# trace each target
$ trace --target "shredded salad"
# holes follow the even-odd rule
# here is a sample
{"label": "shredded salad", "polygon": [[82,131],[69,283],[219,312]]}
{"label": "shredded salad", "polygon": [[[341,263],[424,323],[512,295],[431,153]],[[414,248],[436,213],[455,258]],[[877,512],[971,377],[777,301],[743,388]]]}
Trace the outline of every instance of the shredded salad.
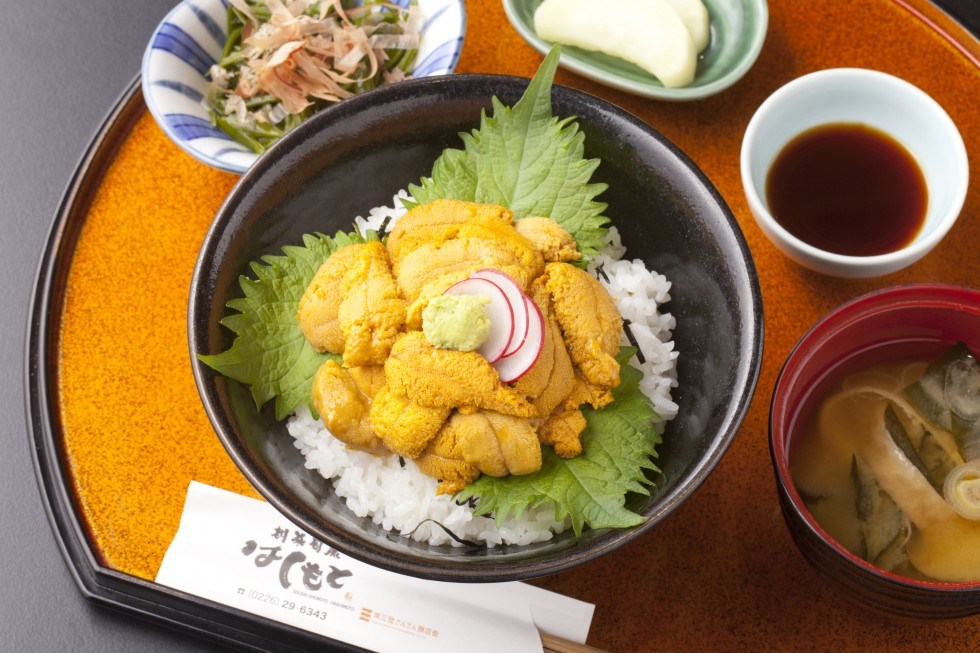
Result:
{"label": "shredded salad", "polygon": [[215,125],[238,142],[257,153],[263,152],[277,139],[320,109],[360,92],[407,78],[411,72],[419,46],[421,17],[415,0],[406,8],[380,0],[366,0],[356,3],[351,0],[228,0],[228,36],[220,61],[209,70],[210,85],[205,99]]}

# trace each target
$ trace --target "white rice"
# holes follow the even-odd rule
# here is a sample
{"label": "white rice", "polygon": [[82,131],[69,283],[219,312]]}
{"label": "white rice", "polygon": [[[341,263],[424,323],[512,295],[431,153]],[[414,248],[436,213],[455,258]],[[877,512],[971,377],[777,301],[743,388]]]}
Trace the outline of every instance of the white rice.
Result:
{"label": "white rice", "polygon": [[[437,480],[421,473],[412,461],[395,455],[376,456],[347,448],[345,444],[333,437],[320,420],[314,420],[306,407],[302,405],[287,423],[287,428],[306,459],[306,467],[333,481],[335,492],[357,516],[370,518],[384,528],[430,544],[461,546],[437,522],[463,540],[481,542],[491,547],[503,544],[523,545],[546,540],[570,527],[569,521],[555,522],[553,504],[545,504],[496,525],[494,519],[475,515],[469,505],[459,505],[449,496],[436,494]],[[675,366],[677,355],[671,339],[676,320],[668,313],[660,313],[659,306],[669,300],[670,282],[663,276],[647,270],[640,260],[624,260],[625,249],[615,228],[610,228],[602,250],[587,268],[610,292],[633,335],[643,363],[635,356],[630,363],[644,373],[640,388],[662,419],[657,422],[658,429],[677,414],[678,407],[671,399],[670,390],[677,385]],[[402,191],[394,197],[391,206],[372,209],[366,217],[355,217],[354,224],[363,236],[369,230],[389,230],[405,211],[400,200],[408,194]],[[634,345],[624,333],[623,345]]]}

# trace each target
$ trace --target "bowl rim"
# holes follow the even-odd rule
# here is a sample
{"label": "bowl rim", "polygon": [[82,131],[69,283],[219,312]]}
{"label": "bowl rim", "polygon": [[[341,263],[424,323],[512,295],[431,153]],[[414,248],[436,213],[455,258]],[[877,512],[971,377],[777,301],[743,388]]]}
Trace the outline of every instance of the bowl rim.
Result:
{"label": "bowl rim", "polygon": [[[736,60],[736,65],[730,67],[724,75],[713,81],[700,86],[689,85],[684,87],[672,88],[635,82],[586,61],[582,61],[572,54],[562,51],[560,59],[560,66],[603,85],[642,97],[663,101],[675,102],[701,100],[728,89],[741,79],[754,65],[760,54],[767,35],[769,19],[767,0],[743,0],[744,4],[755,8],[759,17],[756,29],[750,33],[750,38],[745,39],[744,28],[738,39],[748,41],[748,46]],[[518,18],[516,6],[519,0],[503,0],[504,10],[510,24],[530,46],[542,54],[547,54],[553,45],[538,37],[534,30]]]}
{"label": "bowl rim", "polygon": [[526,579],[559,572],[613,550],[637,537],[665,518],[704,482],[730,447],[746,415],[761,371],[763,342],[763,307],[758,277],[749,248],[735,218],[725,200],[696,164],[663,135],[634,115],[601,98],[570,87],[554,85],[553,93],[594,105],[630,123],[663,145],[686,171],[693,175],[721,218],[738,250],[744,272],[737,281],[749,302],[739,314],[744,326],[744,350],[750,354],[737,362],[736,373],[740,381],[704,457],[692,464],[685,483],[678,484],[659,498],[655,511],[649,513],[645,522],[630,529],[599,529],[587,548],[575,545],[541,558],[510,560],[441,559],[437,566],[416,555],[393,550],[332,527],[329,523],[313,524],[289,498],[277,496],[236,438],[224,427],[216,390],[211,381],[216,375],[195,357],[195,352],[205,352],[207,329],[198,329],[196,324],[207,318],[205,305],[211,303],[194,290],[205,285],[225,226],[246,197],[246,189],[288,155],[293,142],[305,140],[307,134],[343,120],[346,114],[356,114],[362,106],[373,102],[376,96],[418,89],[430,93],[443,86],[480,84],[488,105],[491,95],[523,90],[531,80],[522,77],[490,74],[455,74],[446,76],[419,78],[371,90],[323,110],[275,143],[238,181],[218,211],[201,246],[191,281],[187,318],[189,351],[195,383],[211,424],[228,453],[253,487],[287,518],[331,546],[366,563],[392,571],[435,580],[463,582],[496,582]]}
{"label": "bowl rim", "polygon": [[[759,105],[749,122],[744,133],[740,153],[740,164],[742,185],[753,216],[767,235],[772,232],[771,240],[781,242],[804,257],[820,261],[823,266],[839,271],[851,270],[869,271],[879,267],[894,271],[914,263],[931,251],[946,235],[958,219],[966,200],[969,184],[969,160],[965,144],[955,123],[942,106],[930,95],[915,85],[897,76],[873,69],[849,67],[840,67],[817,70],[795,78],[778,88]],[[767,207],[751,175],[751,161],[753,150],[764,122],[773,107],[813,84],[828,83],[847,78],[856,78],[873,85],[890,85],[925,107],[951,136],[947,144],[953,152],[958,171],[950,208],[928,232],[919,231],[924,236],[895,251],[869,256],[845,255],[818,248],[795,236],[776,220]],[[795,135],[803,134],[805,130],[798,130]]]}
{"label": "bowl rim", "polygon": [[[187,7],[199,8],[198,3],[214,2],[216,0],[180,0],[161,20],[155,27],[148,40],[141,59],[140,70],[140,83],[144,101],[155,122],[171,141],[183,151],[204,164],[229,173],[241,175],[253,166],[260,155],[253,152],[241,152],[252,157],[252,163],[245,168],[231,163],[227,163],[206,154],[178,136],[163,117],[148,73],[153,52],[153,44],[166,23],[174,23],[173,17]],[[457,31],[456,44],[450,61],[447,65],[447,74],[452,74],[460,60],[468,24],[468,18],[465,0],[446,0],[457,5],[460,13],[460,19]],[[226,0],[220,0],[222,5],[227,5]]]}
{"label": "bowl rim", "polygon": [[820,525],[806,507],[795,485],[789,468],[788,433],[782,437],[776,436],[776,427],[782,419],[780,412],[790,413],[783,401],[789,383],[796,381],[797,368],[808,360],[814,351],[844,328],[882,308],[882,302],[892,307],[916,305],[946,308],[962,308],[966,303],[980,316],[980,290],[952,284],[928,282],[913,282],[874,290],[851,299],[833,309],[817,320],[794,345],[778,373],[771,397],[768,423],[770,455],[779,491],[788,498],[788,504],[807,529],[838,555],[854,567],[879,578],[908,588],[951,593],[980,590],[980,580],[969,582],[956,582],[916,580],[883,570],[847,550]]}

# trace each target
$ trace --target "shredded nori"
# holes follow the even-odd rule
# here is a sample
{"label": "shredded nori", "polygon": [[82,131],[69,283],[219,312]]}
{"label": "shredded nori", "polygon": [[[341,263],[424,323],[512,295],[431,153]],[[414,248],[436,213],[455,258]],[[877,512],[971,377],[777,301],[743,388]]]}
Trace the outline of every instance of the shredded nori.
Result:
{"label": "shredded nori", "polygon": [[470,497],[467,499],[462,501],[458,499],[455,500],[455,503],[460,506],[466,505],[472,509],[475,509],[478,503],[477,497]]}
{"label": "shredded nori", "polygon": [[389,215],[384,218],[377,231],[379,235],[384,236],[388,235],[388,230],[393,216]]}
{"label": "shredded nori", "polygon": [[427,522],[431,522],[439,527],[451,538],[456,542],[471,548],[480,549],[486,548],[485,545],[470,540],[462,539],[440,522],[430,518],[427,518],[419,523],[411,532],[402,535],[405,537],[411,538],[420,526]]}
{"label": "shredded nori", "polygon": [[631,322],[627,319],[623,319],[623,325],[624,331],[631,345],[636,349],[635,356],[640,364],[645,364],[645,359],[635,337],[630,328]]}
{"label": "shredded nori", "polygon": [[608,276],[604,270],[604,263],[600,263],[595,269],[597,276],[600,276],[607,282],[611,281]]}

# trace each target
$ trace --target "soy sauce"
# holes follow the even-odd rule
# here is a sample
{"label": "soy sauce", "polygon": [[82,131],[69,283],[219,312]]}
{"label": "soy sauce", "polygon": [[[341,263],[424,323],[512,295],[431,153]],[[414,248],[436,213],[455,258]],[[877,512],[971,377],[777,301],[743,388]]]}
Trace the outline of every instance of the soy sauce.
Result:
{"label": "soy sauce", "polygon": [[839,123],[820,126],[804,132],[787,144],[775,159],[767,177],[766,192],[770,212],[780,224],[796,237],[813,246],[826,251],[853,256],[870,256],[896,251],[912,242],[924,223],[928,196],[924,177],[916,161],[902,145],[885,133],[861,124]]}

